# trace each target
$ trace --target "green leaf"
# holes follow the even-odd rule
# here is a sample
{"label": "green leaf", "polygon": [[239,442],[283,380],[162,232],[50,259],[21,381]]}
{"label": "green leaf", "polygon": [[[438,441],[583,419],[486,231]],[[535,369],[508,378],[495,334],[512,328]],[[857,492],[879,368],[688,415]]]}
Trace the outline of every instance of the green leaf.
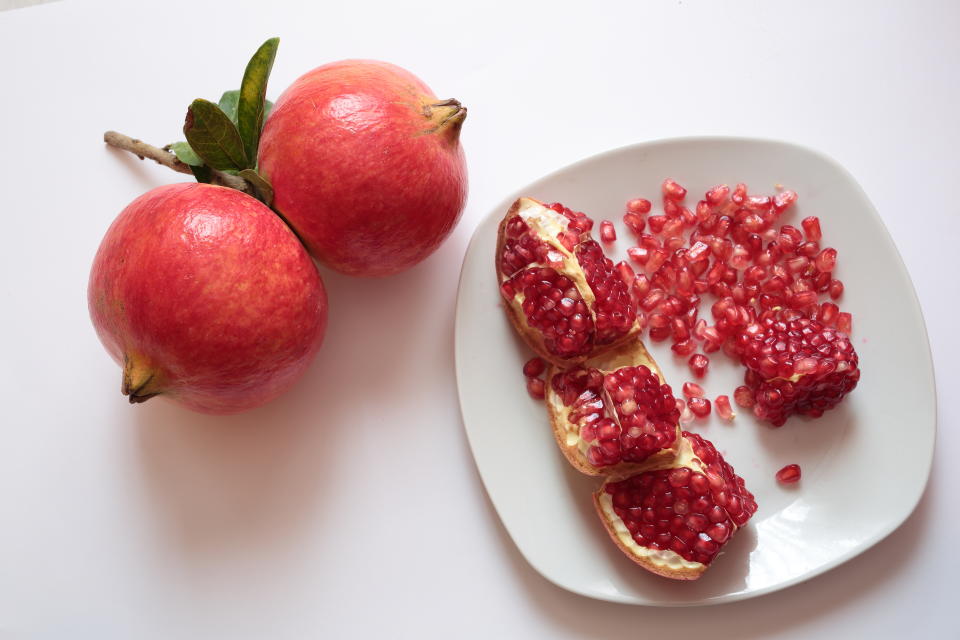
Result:
{"label": "green leaf", "polygon": [[238,174],[253,185],[263,200],[268,206],[272,205],[274,194],[271,183],[264,177],[252,169],[245,169]]}
{"label": "green leaf", "polygon": [[218,103],[219,106],[235,125],[237,122],[237,107],[241,90],[231,90],[223,93]]}
{"label": "green leaf", "polygon": [[[235,124],[237,123],[237,107],[239,99],[240,90],[231,90],[223,93],[218,103],[218,105]],[[273,107],[273,102],[265,99],[264,120],[268,118]]]}
{"label": "green leaf", "polygon": [[217,105],[202,99],[197,99],[189,106],[183,130],[189,144],[199,157],[210,167],[222,171],[231,169],[240,170],[248,167],[248,162],[243,143],[237,127]]}
{"label": "green leaf", "polygon": [[237,126],[250,162],[249,167],[255,166],[258,144],[266,113],[265,98],[268,79],[271,72],[279,43],[279,38],[271,38],[260,47],[249,61],[242,80],[237,110]]}
{"label": "green leaf", "polygon": [[190,168],[197,182],[204,183],[210,183],[212,179],[212,170],[206,165],[196,166],[190,165]]}
{"label": "green leaf", "polygon": [[169,145],[170,150],[173,152],[180,161],[192,167],[198,167],[204,164],[202,160],[193,150],[187,142],[179,141]]}

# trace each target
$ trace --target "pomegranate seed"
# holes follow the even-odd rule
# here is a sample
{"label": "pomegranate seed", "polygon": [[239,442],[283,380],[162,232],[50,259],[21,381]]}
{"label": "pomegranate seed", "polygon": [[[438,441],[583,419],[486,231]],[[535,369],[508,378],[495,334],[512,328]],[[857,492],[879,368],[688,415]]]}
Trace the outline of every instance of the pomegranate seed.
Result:
{"label": "pomegranate seed", "polygon": [[650,250],[644,247],[632,247],[627,249],[627,253],[629,258],[640,266],[646,265],[649,260]]}
{"label": "pomegranate seed", "polygon": [[545,395],[545,385],[543,380],[539,378],[527,378],[527,389],[530,396],[536,399],[544,399]]}
{"label": "pomegranate seed", "polygon": [[698,384],[693,382],[685,382],[682,388],[683,394],[689,398],[697,397],[701,397],[704,395],[704,391],[702,387]]}
{"label": "pomegranate seed", "polygon": [[842,312],[837,315],[837,329],[849,335],[852,333],[852,315],[846,312]]}
{"label": "pomegranate seed", "polygon": [[791,206],[798,198],[798,194],[791,190],[785,190],[774,197],[774,207],[778,212],[782,212]]}
{"label": "pomegranate seed", "polygon": [[654,249],[650,254],[649,258],[646,265],[647,271],[652,272],[656,272],[665,263],[669,256],[667,252],[662,249]]}
{"label": "pomegranate seed", "polygon": [[695,354],[690,357],[688,362],[689,368],[696,378],[703,378],[705,375],[709,365],[709,358],[702,354]]}
{"label": "pomegranate seed", "polygon": [[820,272],[827,273],[832,272],[835,266],[837,258],[837,251],[832,248],[825,248],[816,257],[814,261],[816,267]]}
{"label": "pomegranate seed", "polygon": [[602,220],[600,226],[600,237],[603,242],[610,243],[616,241],[616,232],[612,222],[608,220]]}
{"label": "pomegranate seed", "polygon": [[696,416],[702,418],[708,416],[711,410],[711,403],[709,399],[698,397],[691,397],[687,404],[690,411]]}
{"label": "pomegranate seed", "polygon": [[732,420],[735,414],[732,409],[729,397],[726,395],[720,395],[715,400],[716,411],[718,416],[725,420]]}
{"label": "pomegranate seed", "polygon": [[808,241],[819,242],[822,237],[819,218],[813,216],[802,219],[801,226],[803,227],[805,235]]}
{"label": "pomegranate seed", "polygon": [[842,281],[835,279],[830,281],[829,288],[829,294],[831,298],[835,300],[840,298],[843,294],[844,288]]}
{"label": "pomegranate seed", "polygon": [[672,179],[668,178],[662,184],[662,190],[664,198],[677,201],[682,201],[687,193],[687,190]]}
{"label": "pomegranate seed", "polygon": [[738,183],[735,187],[731,199],[734,203],[738,205],[742,205],[746,197],[747,193],[747,185],[743,183]]}
{"label": "pomegranate seed", "polygon": [[636,277],[636,274],[631,266],[626,261],[617,262],[616,268],[618,275],[623,283],[629,287],[633,282]]}
{"label": "pomegranate seed", "polygon": [[544,360],[539,357],[534,357],[526,362],[523,367],[523,372],[526,377],[531,378],[540,376],[545,371],[546,365]]}
{"label": "pomegranate seed", "polygon": [[647,223],[651,232],[655,234],[661,233],[668,219],[665,215],[654,215],[647,218]]}
{"label": "pomegranate seed", "polygon": [[717,206],[724,202],[730,193],[730,189],[728,185],[724,184],[716,185],[706,192],[705,197],[707,203],[712,206]]}
{"label": "pomegranate seed", "polygon": [[753,406],[755,402],[753,393],[750,388],[744,385],[741,385],[736,388],[734,392],[734,399],[737,405],[744,408],[749,408]]}
{"label": "pomegranate seed", "polygon": [[642,198],[636,198],[628,201],[626,205],[627,210],[629,213],[642,214],[647,214],[651,209],[652,205],[650,201]]}
{"label": "pomegranate seed", "polygon": [[838,305],[828,302],[823,302],[820,306],[817,316],[817,319],[824,324],[830,326],[834,326],[836,322],[839,311]]}
{"label": "pomegranate seed", "polygon": [[636,235],[642,233],[646,225],[645,219],[639,214],[629,212],[624,215],[623,219],[626,226]]}
{"label": "pomegranate seed", "polygon": [[776,473],[776,479],[780,482],[786,484],[790,484],[798,482],[801,477],[801,469],[799,465],[795,464],[790,464],[785,466]]}
{"label": "pomegranate seed", "polygon": [[687,356],[691,354],[695,351],[697,346],[695,341],[691,339],[687,339],[673,344],[671,348],[674,353],[679,356]]}

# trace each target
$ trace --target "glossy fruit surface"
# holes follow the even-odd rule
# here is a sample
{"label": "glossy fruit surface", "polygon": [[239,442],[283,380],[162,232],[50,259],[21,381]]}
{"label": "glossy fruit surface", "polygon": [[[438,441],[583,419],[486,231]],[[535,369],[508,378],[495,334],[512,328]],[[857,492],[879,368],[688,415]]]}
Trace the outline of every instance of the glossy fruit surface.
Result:
{"label": "glossy fruit surface", "polygon": [[210,413],[233,413],[256,407],[280,395],[304,373],[321,343],[327,322],[327,298],[315,265],[290,229],[266,205],[236,190],[204,184],[176,184],[153,189],[128,205],[109,228],[96,255],[89,280],[88,303],[94,327],[111,356],[124,368],[122,390],[133,404],[162,393],[194,410]]}

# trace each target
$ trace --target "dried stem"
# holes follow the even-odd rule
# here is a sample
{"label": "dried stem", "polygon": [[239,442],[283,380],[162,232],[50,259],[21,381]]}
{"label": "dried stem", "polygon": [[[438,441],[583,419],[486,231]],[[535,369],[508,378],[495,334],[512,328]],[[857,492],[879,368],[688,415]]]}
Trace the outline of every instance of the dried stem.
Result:
{"label": "dried stem", "polygon": [[[192,171],[188,165],[180,161],[173,153],[114,131],[107,131],[104,135],[104,141],[111,146],[130,152],[142,159],[148,158],[177,172],[192,175]],[[214,170],[213,169],[211,183],[221,185],[249,193],[253,193],[252,187],[242,178]]]}

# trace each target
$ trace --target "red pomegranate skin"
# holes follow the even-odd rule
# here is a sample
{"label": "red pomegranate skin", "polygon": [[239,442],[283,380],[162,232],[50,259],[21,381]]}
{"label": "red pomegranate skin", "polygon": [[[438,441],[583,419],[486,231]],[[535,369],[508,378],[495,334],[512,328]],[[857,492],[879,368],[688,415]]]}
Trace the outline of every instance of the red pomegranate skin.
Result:
{"label": "red pomegranate skin", "polygon": [[162,393],[194,410],[214,414],[236,413],[264,404],[289,388],[307,369],[322,341],[327,321],[327,297],[318,271],[300,242],[279,217],[259,201],[236,190],[204,184],[174,184],[153,189],[128,205],[108,229],[94,260],[88,287],[89,310],[97,334],[112,357],[124,368],[122,391],[134,403]]}
{"label": "red pomegranate skin", "polygon": [[321,66],[300,77],[280,96],[264,126],[258,154],[259,170],[271,181],[275,193],[274,208],[289,222],[317,260],[342,273],[360,276],[384,276],[403,271],[429,256],[452,231],[462,212],[467,193],[467,172],[459,135],[467,111],[456,101],[440,101],[416,76],[392,64],[367,60],[346,60]]}

